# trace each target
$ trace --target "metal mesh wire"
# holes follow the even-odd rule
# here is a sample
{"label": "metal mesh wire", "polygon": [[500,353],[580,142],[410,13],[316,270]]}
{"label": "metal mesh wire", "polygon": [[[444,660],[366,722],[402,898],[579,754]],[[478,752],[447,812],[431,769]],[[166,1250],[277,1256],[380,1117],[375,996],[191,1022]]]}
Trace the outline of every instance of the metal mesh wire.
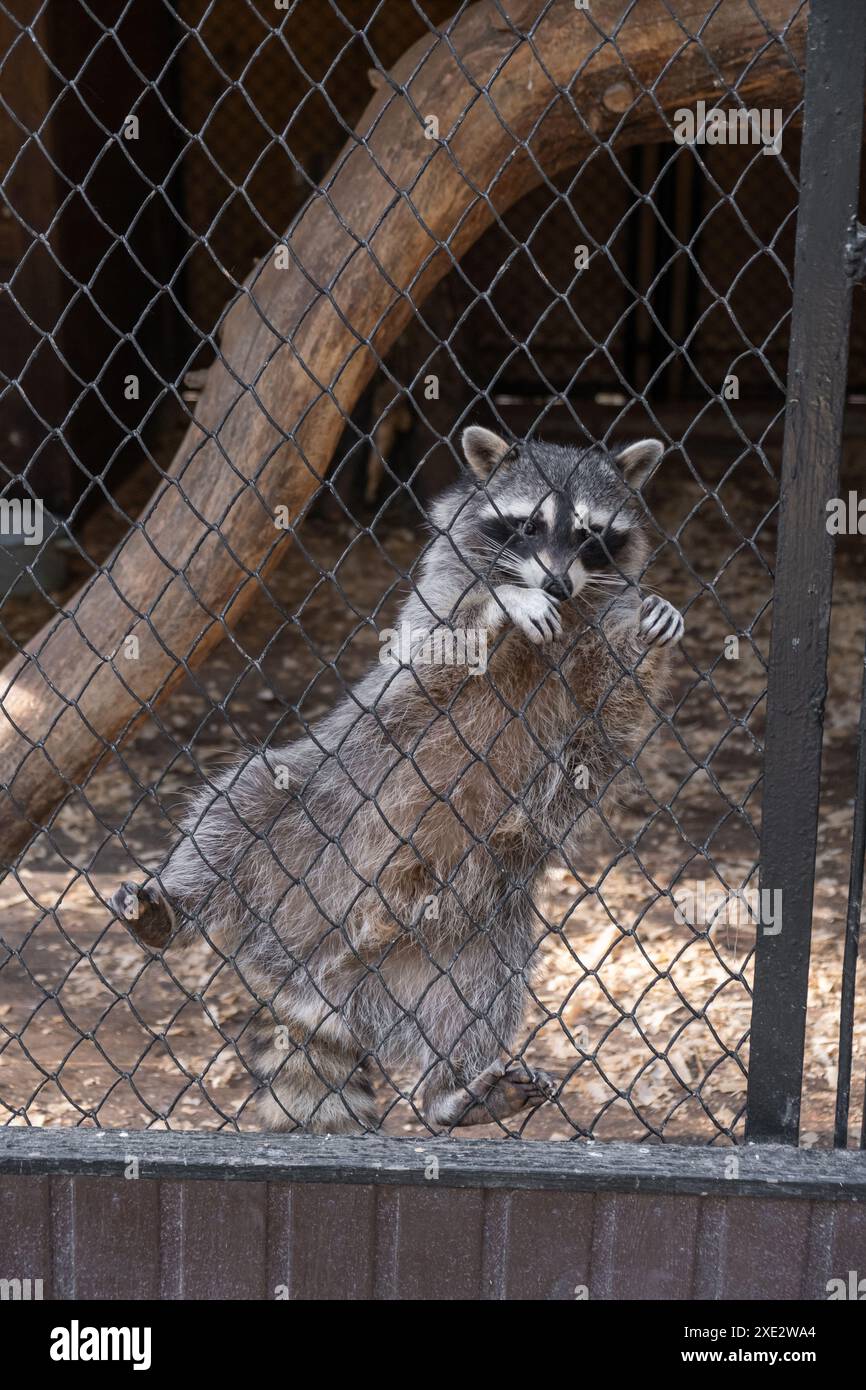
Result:
{"label": "metal mesh wire", "polygon": [[[34,562],[35,594],[7,584],[0,633],[15,653],[48,621],[29,651],[55,697],[49,727],[25,733],[10,783],[13,806],[31,825],[6,879],[0,987],[1,1108],[9,1122],[257,1127],[263,1095],[295,1123],[288,1075],[304,1072],[314,1127],[334,1113],[397,1133],[450,1127],[461,1110],[499,1135],[738,1139],[743,1119],[754,919],[684,922],[673,910],[683,887],[742,894],[756,883],[762,719],[796,190],[796,102],[786,108],[783,150],[769,159],[753,145],[718,151],[663,142],[632,149],[623,123],[598,134],[576,96],[602,46],[616,49],[631,93],[624,109],[672,124],[658,97],[680,53],[663,54],[653,83],[637,80],[621,32],[641,9],[629,3],[613,33],[583,12],[596,37],[583,67],[555,95],[591,143],[573,169],[535,172],[536,191],[494,216],[491,230],[468,251],[438,233],[391,309],[407,323],[392,349],[380,349],[382,317],[355,322],[334,281],[310,287],[353,329],[374,370],[358,403],[344,383],[352,356],[318,389],[344,428],[327,477],[315,452],[316,408],[289,426],[272,417],[263,384],[280,348],[291,347],[298,374],[319,371],[304,347],[306,314],[283,322],[250,263],[294,242],[282,232],[310,195],[331,205],[333,237],[390,274],[381,218],[358,241],[326,171],[340,140],[376,159],[375,140],[352,129],[373,83],[386,109],[412,88],[408,74],[390,92],[389,68],[409,42],[427,34],[461,66],[460,30],[467,7],[341,3],[164,4],[162,45],[145,51],[136,5],[74,5],[88,44],[80,68],[57,48],[56,5],[2,5],[8,148],[3,189],[16,263],[7,286],[16,348],[4,363],[4,408],[21,412],[4,495],[67,500],[59,551],[70,571],[66,587]],[[468,820],[460,781],[478,765],[503,791],[494,742],[432,777],[423,738],[443,721],[460,735],[459,697],[478,677],[461,678],[444,703],[417,683],[430,714],[401,752],[430,798],[393,833],[372,876],[347,818],[324,827],[325,855],[351,867],[359,888],[337,907],[322,901],[317,853],[298,870],[269,858],[276,883],[262,899],[242,862],[268,840],[238,784],[221,782],[219,768],[238,745],[263,749],[272,774],[290,737],[322,750],[386,820],[383,789],[328,742],[322,718],[355,688],[438,534],[431,498],[464,470],[456,440],[466,423],[486,423],[506,437],[577,444],[659,437],[666,459],[641,504],[651,546],[638,586],[663,593],[686,615],[687,635],[663,695],[634,673],[649,719],[588,798],[601,822],[577,852],[547,840],[548,875],[515,872],[495,833]],[[105,913],[119,880],[160,879],[182,815],[176,794],[201,784],[223,790],[237,842],[195,923],[193,944],[153,955]],[[141,540],[154,484],[198,507],[190,466],[168,470],[214,357],[239,385],[217,425],[204,424],[237,486],[219,494],[183,569],[147,572],[154,546],[142,543],[125,573],[108,560],[128,528]],[[397,921],[383,884],[393,864],[459,899],[464,863],[481,847],[501,879],[489,913],[431,947],[417,921],[375,937],[371,901]],[[70,702],[86,714],[105,760],[66,780],[64,804],[33,817],[19,792],[31,750],[46,750]],[[70,620],[96,664],[108,662],[136,709],[105,734],[89,701],[93,666],[62,688],[47,654],[55,617]],[[257,530],[274,523],[267,469],[287,443],[311,483],[285,499],[291,516],[250,564],[236,510],[240,492],[258,498]],[[561,749],[545,747],[533,709],[553,668],[527,689],[510,717],[537,753],[523,792],[504,791],[527,839],[541,778],[563,769]],[[111,99],[91,82],[99,48],[123,57],[141,121],[135,145],[102,116]],[[121,596],[141,654],[94,629],[76,588],[98,577]],[[700,45],[718,104],[742,105],[713,48],[722,0],[689,32],[670,4],[684,47]],[[102,138],[73,181],[53,154],[71,102]],[[234,401],[245,392],[270,420],[252,470],[232,457]],[[544,56],[534,37],[552,10],[491,6],[495,33]],[[424,850],[423,817],[442,805],[468,838],[442,881],[436,839]],[[621,670],[590,708],[572,693],[575,730],[609,744],[602,711],[627,674]],[[443,1054],[427,1005],[443,979],[464,1022]],[[466,1073],[466,1039],[484,1033],[487,1061],[509,1069],[496,1094]],[[424,172],[447,145],[435,139],[414,183],[388,204],[425,223]],[[401,951],[417,950],[431,970],[422,998],[401,996]],[[443,1067],[462,1104],[432,1121],[423,1090]],[[341,994],[317,965],[335,943],[358,977]],[[786,27],[766,45],[800,79],[791,33],[803,8],[792,2]],[[195,630],[165,620],[180,585],[201,604]],[[491,976],[467,997],[461,963],[480,941]],[[519,961],[504,943],[516,902],[535,939]],[[363,1027],[372,979],[389,1019],[384,1040]],[[235,576],[215,601],[203,578],[226,550]],[[100,185],[100,168],[118,154],[131,177],[116,194]],[[249,306],[247,339],[239,342],[226,312],[238,290]],[[16,72],[44,76],[42,99],[24,110]],[[246,915],[243,931],[220,935],[225,892]],[[290,927],[312,899],[319,932],[299,941]],[[19,189],[28,162],[42,201],[38,221]],[[107,354],[97,367],[77,345],[89,324]],[[632,774],[617,816],[609,819],[603,792]],[[151,683],[137,672],[169,645],[167,672]],[[92,225],[101,247],[85,272],[80,243]],[[429,269],[444,257],[450,272],[424,301]],[[123,290],[107,273],[113,254],[136,284]],[[475,201],[488,205],[509,168],[478,188]],[[612,652],[603,628],[591,622],[581,638]],[[257,597],[236,625],[231,610],[252,584]],[[540,1069],[554,1078],[543,1105],[533,1083]],[[749,409],[722,391],[736,373]],[[516,141],[520,157],[538,163],[531,138]],[[309,803],[312,771],[291,792]],[[202,819],[181,836],[202,848]],[[133,402],[123,392],[131,373],[141,379]],[[588,248],[588,268],[575,269],[576,246]],[[23,665],[4,684],[9,707]],[[82,439],[89,419],[103,453]]]}

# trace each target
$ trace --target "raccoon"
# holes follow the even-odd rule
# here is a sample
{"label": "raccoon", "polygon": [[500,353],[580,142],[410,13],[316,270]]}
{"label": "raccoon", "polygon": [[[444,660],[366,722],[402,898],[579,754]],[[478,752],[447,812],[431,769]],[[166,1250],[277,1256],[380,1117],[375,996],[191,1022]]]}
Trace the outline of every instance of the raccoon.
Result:
{"label": "raccoon", "polygon": [[[659,462],[664,446],[650,438],[613,451],[508,441],[475,425],[461,435],[468,470],[431,505],[432,534],[398,624],[411,635],[408,649],[375,666],[308,735],[285,746],[246,753],[194,796],[163,870],[144,885],[123,882],[110,904],[144,944],[158,950],[204,931],[234,963],[257,1006],[247,1062],[257,1079],[264,1125],[281,1131],[364,1132],[379,1124],[371,1079],[373,1067],[415,1070],[411,1103],[432,1131],[507,1119],[556,1097],[557,1082],[512,1056],[545,927],[534,901],[540,878],[555,855],[570,861],[596,818],[608,815],[660,698],[668,648],[683,634],[683,618],[668,601],[639,589],[650,551],[638,488]],[[461,634],[473,634],[486,659],[470,664]]]}

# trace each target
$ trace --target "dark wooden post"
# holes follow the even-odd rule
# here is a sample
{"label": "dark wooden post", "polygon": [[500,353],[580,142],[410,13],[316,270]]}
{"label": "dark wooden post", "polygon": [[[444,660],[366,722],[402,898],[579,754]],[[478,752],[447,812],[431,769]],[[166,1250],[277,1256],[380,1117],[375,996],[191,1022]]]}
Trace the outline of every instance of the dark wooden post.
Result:
{"label": "dark wooden post", "polygon": [[767,709],[760,882],[762,892],[781,892],[781,930],[758,925],[749,1070],[747,1139],[794,1144],[798,1142],[819,800],[827,653],[833,574],[833,541],[827,529],[826,501],[837,495],[847,374],[848,338],[853,278],[848,246],[854,227],[858,196],[866,53],[866,7],[847,7],[834,0],[813,0],[810,10],[795,277]]}

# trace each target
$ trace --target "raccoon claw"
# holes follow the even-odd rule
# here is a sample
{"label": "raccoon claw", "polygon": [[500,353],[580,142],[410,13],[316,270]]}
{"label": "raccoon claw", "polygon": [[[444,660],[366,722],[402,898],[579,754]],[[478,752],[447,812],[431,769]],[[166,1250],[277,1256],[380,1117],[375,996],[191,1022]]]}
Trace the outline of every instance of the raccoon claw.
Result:
{"label": "raccoon claw", "polygon": [[485,1095],[474,1108],[470,1123],[486,1123],[508,1119],[526,1109],[534,1110],[554,1098],[557,1089],[556,1082],[546,1072],[524,1066],[504,1070]]}
{"label": "raccoon claw", "polygon": [[530,641],[537,645],[548,643],[562,634],[562,622],[555,600],[541,588],[523,589],[517,586],[502,586],[499,595],[511,619]]}
{"label": "raccoon claw", "polygon": [[117,917],[131,921],[137,920],[140,913],[139,889],[136,885],[129,883],[123,883],[110,899],[109,904]]}
{"label": "raccoon claw", "polygon": [[458,1123],[481,1124],[508,1119],[526,1109],[534,1110],[555,1096],[557,1084],[546,1072],[523,1065],[505,1069],[501,1062],[486,1070],[469,1089],[479,1097],[476,1104],[470,1107],[468,1114],[460,1119]]}
{"label": "raccoon claw", "polygon": [[173,909],[156,884],[152,883],[142,886],[128,881],[122,883],[109,900],[109,905],[117,918],[128,923],[135,936],[144,944],[159,950],[167,944],[175,925]]}
{"label": "raccoon claw", "polygon": [[456,1127],[483,1125],[508,1119],[526,1109],[535,1110],[544,1103],[555,1099],[558,1083],[545,1072],[522,1064],[507,1069],[501,1060],[496,1060],[466,1086],[435,1099],[431,1107],[425,1106],[429,1124],[447,1132]]}
{"label": "raccoon claw", "polygon": [[511,1069],[505,1072],[503,1081],[515,1087],[520,1088],[518,1094],[522,1093],[525,1097],[524,1104],[535,1107],[554,1098],[557,1090],[557,1082],[542,1069],[525,1068],[519,1070]]}
{"label": "raccoon claw", "polygon": [[678,642],[682,636],[684,629],[684,620],[681,614],[666,600],[656,595],[650,595],[643,600],[639,623],[639,628],[644,641],[649,645],[666,645]]}

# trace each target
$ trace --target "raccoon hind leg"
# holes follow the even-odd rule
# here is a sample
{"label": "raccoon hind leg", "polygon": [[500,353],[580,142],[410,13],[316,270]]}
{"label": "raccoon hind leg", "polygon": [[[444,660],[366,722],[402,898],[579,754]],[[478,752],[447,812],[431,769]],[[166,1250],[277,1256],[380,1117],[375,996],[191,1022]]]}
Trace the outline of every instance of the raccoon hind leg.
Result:
{"label": "raccoon hind leg", "polygon": [[[435,1061],[423,1082],[422,1111],[429,1126],[439,1129],[502,1122],[527,1109],[533,1109],[554,1098],[558,1086],[548,1074],[518,1061],[508,1064],[502,1058],[510,1056],[523,1015],[528,989],[525,963],[531,953],[531,943],[526,939],[513,951],[513,963],[506,962],[483,933],[464,947],[448,978],[442,978],[426,996],[425,1043]],[[511,909],[515,927],[522,928],[522,905],[515,901]]]}
{"label": "raccoon hind leg", "polygon": [[258,1099],[258,1114],[265,1128],[280,1132],[301,1131],[316,1133],[361,1133],[377,1128],[378,1116],[372,1087],[366,1073],[362,1050],[343,1025],[333,1032],[319,1028],[312,1031],[269,1019],[257,1025],[250,1048],[249,1067],[262,1086]]}

